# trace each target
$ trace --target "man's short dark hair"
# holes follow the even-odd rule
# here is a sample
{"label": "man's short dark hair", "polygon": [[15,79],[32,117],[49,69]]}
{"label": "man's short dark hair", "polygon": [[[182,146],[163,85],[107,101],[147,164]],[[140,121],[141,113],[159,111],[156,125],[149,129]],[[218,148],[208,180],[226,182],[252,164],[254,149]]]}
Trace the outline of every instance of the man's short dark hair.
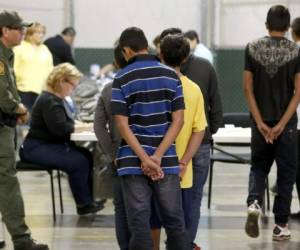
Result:
{"label": "man's short dark hair", "polygon": [[126,67],[127,63],[127,62],[124,57],[122,51],[122,49],[119,44],[117,44],[114,49],[114,60],[115,66],[116,66],[121,69],[125,67]]}
{"label": "man's short dark hair", "polygon": [[178,28],[169,28],[164,30],[163,30],[161,34],[160,35],[160,42],[165,36],[169,35],[180,34],[182,34],[182,30]]}
{"label": "man's short dark hair", "polygon": [[281,31],[279,32],[287,31],[290,25],[290,14],[288,8],[284,7],[286,6],[279,5],[275,5],[270,8],[267,15],[266,25],[268,30],[273,31]]}
{"label": "man's short dark hair", "polygon": [[70,36],[74,37],[76,34],[76,32],[74,28],[72,27],[66,27],[61,33],[61,34]]}
{"label": "man's short dark hair", "polygon": [[292,28],[292,32],[294,32],[294,34],[298,37],[296,38],[300,38],[300,17],[296,18],[295,18],[292,23],[291,28]]}
{"label": "man's short dark hair", "polygon": [[194,30],[190,30],[184,33],[184,37],[188,38],[190,40],[195,40],[195,38],[198,44],[200,42],[199,37],[196,31]]}
{"label": "man's short dark hair", "polygon": [[185,37],[181,34],[169,34],[162,39],[160,44],[160,48],[163,59],[168,66],[175,67],[180,66],[190,53],[190,47],[189,43]]}
{"label": "man's short dark hair", "polygon": [[134,27],[129,27],[122,32],[119,41],[119,43],[122,49],[124,49],[124,47],[128,47],[134,51],[134,52],[138,52],[143,50],[148,49],[148,42],[144,33],[140,28]]}

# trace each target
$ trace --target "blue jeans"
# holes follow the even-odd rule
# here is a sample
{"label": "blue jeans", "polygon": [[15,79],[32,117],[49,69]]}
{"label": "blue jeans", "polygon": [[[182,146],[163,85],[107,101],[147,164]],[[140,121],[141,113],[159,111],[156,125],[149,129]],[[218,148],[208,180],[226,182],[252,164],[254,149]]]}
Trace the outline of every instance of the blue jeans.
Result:
{"label": "blue jeans", "polygon": [[176,175],[166,175],[162,180],[154,182],[144,175],[129,175],[121,177],[121,183],[126,210],[129,228],[131,233],[129,248],[131,250],[152,250],[153,244],[152,244],[150,223],[151,205],[152,194],[158,207],[160,217],[167,234],[167,249],[174,250],[184,250],[189,249],[186,235],[183,210],[182,205],[181,188],[180,190],[179,177]]}
{"label": "blue jeans", "polygon": [[[257,200],[260,205],[262,205],[265,186],[265,181],[270,171],[272,165],[275,159],[277,166],[277,181],[278,191],[274,201],[273,212],[275,216],[275,224],[284,224],[288,222],[288,217],[290,213],[290,209],[292,198],[292,193],[293,187],[296,177],[297,140],[296,122],[291,124],[287,124],[285,128],[277,140],[275,140],[273,144],[267,144],[255,124],[252,125],[251,152],[252,152],[251,161],[252,161],[249,180],[249,193],[247,201],[248,205]],[[272,123],[267,123],[268,126],[273,127],[277,122]]]}
{"label": "blue jeans", "polygon": [[56,168],[67,173],[69,180],[71,190],[77,205],[86,205],[93,202],[92,187],[92,178],[91,174],[92,170],[93,162],[91,153],[87,149],[68,144],[66,143],[54,144],[26,138],[20,150],[20,158],[25,161],[43,165],[43,166],[51,168]]}
{"label": "blue jeans", "polygon": [[185,225],[187,230],[188,230],[190,225],[193,218],[191,216],[192,198],[192,188],[183,188],[182,190],[181,188],[182,198],[182,203],[184,214]]}
{"label": "blue jeans", "polygon": [[116,176],[114,180],[114,199],[113,201],[115,209],[115,227],[117,240],[120,248],[120,250],[128,250],[129,248],[130,232],[128,227],[128,223],[127,219],[125,206],[123,196],[120,177]]}
{"label": "blue jeans", "polygon": [[201,214],[200,210],[202,199],[203,193],[203,189],[207,179],[209,170],[210,162],[210,154],[211,144],[207,143],[201,145],[197,151],[193,158],[193,182],[192,191],[191,214],[191,219],[187,231],[189,235],[191,243],[195,241],[196,236],[200,218],[200,214]]}

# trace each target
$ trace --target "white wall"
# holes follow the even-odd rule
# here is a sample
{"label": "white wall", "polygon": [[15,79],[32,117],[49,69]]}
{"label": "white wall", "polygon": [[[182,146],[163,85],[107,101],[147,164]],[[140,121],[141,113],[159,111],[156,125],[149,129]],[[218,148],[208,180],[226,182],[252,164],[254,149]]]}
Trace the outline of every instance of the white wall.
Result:
{"label": "white wall", "polygon": [[265,26],[266,16],[269,9],[272,5],[278,4],[282,4],[288,7],[290,11],[292,19],[300,15],[300,0],[284,0],[280,1],[268,0],[217,0],[217,7],[215,27],[215,45],[218,47],[244,47],[248,42],[268,34]]}
{"label": "white wall", "polygon": [[33,22],[37,21],[43,24],[47,27],[47,31],[46,36],[47,37],[60,32],[64,26],[67,21],[65,18],[65,2],[62,0],[23,0],[25,1],[17,0],[0,0],[0,11],[7,10],[14,10],[18,12],[24,20]]}
{"label": "white wall", "polygon": [[[19,0],[0,0],[0,10],[6,9],[13,10],[17,10],[23,16],[25,20],[38,21],[46,25],[47,29],[47,33],[46,37],[59,33],[71,20],[68,15],[70,3],[73,3],[74,9],[74,26],[78,33],[75,43],[75,47],[88,48],[111,48],[114,42],[125,28],[129,26],[137,26],[142,28],[145,32],[150,44],[155,36],[160,33],[163,29],[171,27],[178,27],[184,30],[195,29],[201,34],[201,9],[203,1],[214,1],[215,5],[215,14],[208,13],[208,17],[212,18],[208,23],[209,27],[202,27],[210,33],[207,35],[213,38],[211,43],[219,47],[244,47],[247,42],[267,34],[264,25],[268,9],[273,5],[278,3],[283,4],[289,7],[292,18],[300,15],[300,0],[283,0],[279,1],[269,0],[27,0],[23,1]],[[214,29],[213,36],[211,30],[212,26]]]}
{"label": "white wall", "polygon": [[78,31],[78,35],[76,39],[76,47],[111,47],[122,31],[129,26],[137,26],[143,29],[151,44],[155,36],[160,33],[163,29],[171,27],[179,27],[184,30],[193,29],[200,31],[201,20],[200,15],[201,7],[200,0],[83,0],[75,0],[75,26]]}

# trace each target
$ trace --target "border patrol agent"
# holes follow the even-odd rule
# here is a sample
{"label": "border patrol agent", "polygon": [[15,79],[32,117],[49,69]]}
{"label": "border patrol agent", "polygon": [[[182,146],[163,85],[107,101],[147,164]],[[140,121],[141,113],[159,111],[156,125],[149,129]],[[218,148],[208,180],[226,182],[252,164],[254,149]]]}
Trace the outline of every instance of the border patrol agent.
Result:
{"label": "border patrol agent", "polygon": [[37,243],[31,238],[31,234],[29,229],[25,223],[24,216],[24,206],[18,180],[16,175],[15,160],[15,128],[16,124],[24,124],[29,118],[28,112],[24,105],[20,102],[20,98],[17,91],[13,69],[13,56],[12,47],[20,44],[24,34],[25,28],[32,24],[23,22],[22,18],[15,12],[4,11],[0,13],[0,211],[4,222],[11,236],[14,246],[14,250],[49,250],[47,245]]}

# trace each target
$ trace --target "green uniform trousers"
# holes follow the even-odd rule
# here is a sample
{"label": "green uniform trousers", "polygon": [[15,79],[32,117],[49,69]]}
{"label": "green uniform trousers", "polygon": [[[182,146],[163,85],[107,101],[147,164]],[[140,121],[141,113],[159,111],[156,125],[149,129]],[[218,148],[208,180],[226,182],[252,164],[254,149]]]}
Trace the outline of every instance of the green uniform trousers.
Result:
{"label": "green uniform trousers", "polygon": [[10,127],[4,126],[0,126],[0,211],[2,215],[2,219],[6,226],[12,238],[13,244],[18,243],[27,239],[30,237],[30,231],[25,222],[24,217],[24,207],[22,195],[21,193],[18,179],[16,175],[15,160],[15,144],[14,140],[15,134],[15,129]]}

